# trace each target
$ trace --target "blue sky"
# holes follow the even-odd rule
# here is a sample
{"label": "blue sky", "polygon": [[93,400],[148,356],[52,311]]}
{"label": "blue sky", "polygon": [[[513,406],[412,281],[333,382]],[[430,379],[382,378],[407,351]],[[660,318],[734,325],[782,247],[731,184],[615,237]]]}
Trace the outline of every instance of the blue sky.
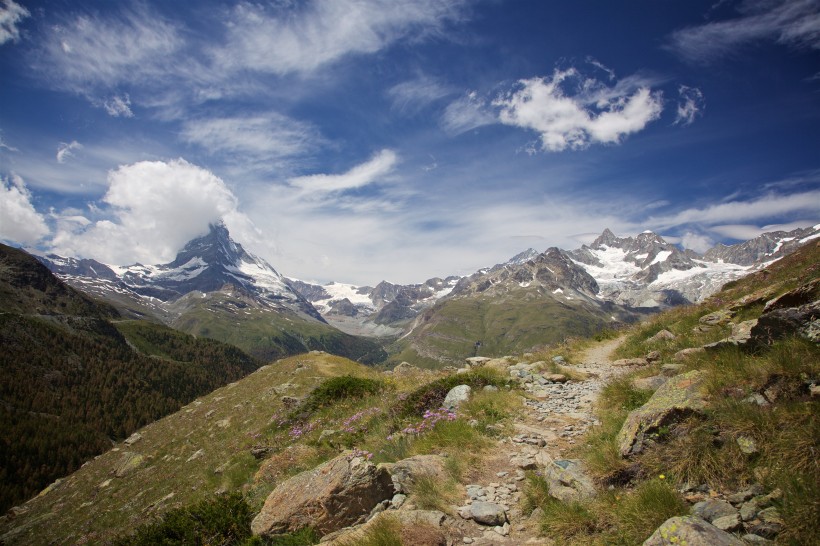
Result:
{"label": "blue sky", "polygon": [[518,0],[390,0],[137,2],[0,0],[0,240],[30,248],[121,264],[168,262],[186,241],[206,231],[208,223],[223,217],[235,238],[289,277],[373,285],[381,280],[406,283],[453,274],[467,274],[529,248],[576,248],[608,227],[621,236],[650,229],[699,252],[716,242],[735,242],[775,229],[820,223],[820,2],[808,0],[561,2]]}

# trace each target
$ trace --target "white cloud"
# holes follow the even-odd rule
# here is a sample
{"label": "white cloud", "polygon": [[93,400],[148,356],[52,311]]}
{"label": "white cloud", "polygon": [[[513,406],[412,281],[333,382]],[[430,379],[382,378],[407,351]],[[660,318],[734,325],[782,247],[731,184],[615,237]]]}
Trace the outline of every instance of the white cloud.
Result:
{"label": "white cloud", "polygon": [[0,149],[4,149],[9,151],[10,152],[19,152],[19,149],[8,144],[3,140],[2,136],[2,132],[0,132]]}
{"label": "white cloud", "polygon": [[388,96],[392,99],[394,109],[406,114],[415,114],[430,103],[437,101],[452,93],[452,89],[427,76],[422,75],[414,79],[405,81],[394,86],[387,91]]}
{"label": "white cloud", "polygon": [[171,161],[145,161],[123,166],[108,173],[109,188],[102,200],[102,207],[90,212],[103,218],[89,222],[73,210],[59,215],[58,230],[52,242],[52,250],[58,254],[91,257],[111,264],[129,264],[135,261],[148,264],[170,261],[182,246],[191,239],[206,232],[210,223],[223,218],[230,228],[238,227],[245,234],[253,226],[238,210],[237,198],[222,180],[209,171],[180,159]]}
{"label": "white cloud", "polygon": [[694,250],[694,251],[702,254],[714,246],[716,242],[710,237],[705,235],[687,231],[683,235],[680,242],[684,248]]}
{"label": "white cloud", "polygon": [[113,117],[133,117],[134,115],[131,109],[131,102],[130,97],[127,93],[120,96],[115,95],[103,102],[103,106],[107,113]]}
{"label": "white cloud", "polygon": [[670,48],[686,59],[693,61],[708,62],[733,53],[746,44],[762,40],[772,40],[790,47],[820,49],[820,4],[815,0],[785,0],[763,1],[745,1],[741,6],[740,16],[730,20],[712,22],[676,31],[671,35]]}
{"label": "white cloud", "polygon": [[[662,110],[661,92],[652,91],[638,78],[622,80],[612,87],[605,86],[596,80],[582,77],[576,69],[569,69],[564,71],[556,70],[551,77],[535,78],[520,80],[517,89],[500,96],[492,103],[501,109],[499,119],[504,124],[534,130],[540,134],[542,149],[550,151],[561,151],[567,149],[582,149],[593,143],[618,143],[626,135],[642,130],[650,122],[658,118]],[[575,95],[569,95],[565,89],[570,84],[574,84]]]}
{"label": "white cloud", "polygon": [[372,54],[401,39],[413,38],[441,31],[446,23],[458,19],[465,0],[334,0],[299,3],[296,7],[288,6],[266,9],[257,4],[241,3],[234,9],[227,30],[227,40],[224,46],[214,50],[214,57],[220,66],[231,71],[242,68],[274,74],[307,73],[352,54]]}
{"label": "white cloud", "polygon": [[31,202],[31,195],[22,178],[12,173],[8,179],[2,178],[0,188],[0,239],[21,244],[34,245],[49,233],[49,229],[43,217],[34,208]]}
{"label": "white cloud", "polygon": [[212,153],[221,154],[232,157],[234,161],[243,162],[250,160],[269,162],[301,156],[315,149],[325,141],[313,125],[273,112],[267,112],[250,116],[228,117],[220,117],[188,121],[184,125],[180,136],[186,141],[201,146]]}
{"label": "white cloud", "polygon": [[709,230],[721,236],[740,241],[751,239],[759,236],[765,233],[776,231],[792,231],[796,229],[808,227],[817,223],[817,219],[813,220],[808,220],[791,222],[784,224],[771,224],[762,226],[751,224],[731,224],[711,226]]}
{"label": "white cloud", "polygon": [[2,0],[2,5],[0,5],[0,45],[10,41],[16,42],[20,36],[20,32],[18,25],[22,20],[30,16],[30,12],[24,7],[11,0]]}
{"label": "white cloud", "polygon": [[793,217],[799,213],[807,214],[811,216],[820,217],[820,190],[815,190],[782,195],[771,193],[747,201],[732,201],[700,208],[690,208],[669,216],[650,218],[648,223],[666,228],[691,224],[713,225],[740,222],[762,221],[784,215]]}
{"label": "white cloud", "polygon": [[42,40],[41,48],[32,59],[32,64],[54,87],[86,95],[92,95],[115,88],[123,84],[138,83],[144,84],[159,76],[173,74],[174,54],[184,45],[175,27],[145,8],[132,11],[124,11],[120,16],[104,18],[96,15],[80,15],[62,24],[50,28]]}
{"label": "white cloud", "polygon": [[398,156],[394,151],[386,149],[380,151],[370,160],[354,167],[345,173],[336,175],[320,174],[297,177],[289,180],[291,186],[311,192],[334,192],[366,186],[375,182],[383,181],[385,176],[390,175],[398,161]]}
{"label": "white cloud", "polygon": [[703,93],[697,88],[689,87],[681,84],[678,89],[679,96],[679,100],[677,108],[675,124],[690,125],[698,115],[702,115],[702,111],[705,105]]}
{"label": "white cloud", "polygon": [[61,164],[65,162],[69,158],[74,156],[73,151],[84,148],[81,144],[75,140],[69,143],[59,142],[57,149],[56,158],[57,162]]}
{"label": "white cloud", "polygon": [[483,126],[497,123],[497,117],[484,99],[480,97],[477,92],[471,91],[449,104],[442,115],[441,124],[446,132],[453,135],[460,134]]}

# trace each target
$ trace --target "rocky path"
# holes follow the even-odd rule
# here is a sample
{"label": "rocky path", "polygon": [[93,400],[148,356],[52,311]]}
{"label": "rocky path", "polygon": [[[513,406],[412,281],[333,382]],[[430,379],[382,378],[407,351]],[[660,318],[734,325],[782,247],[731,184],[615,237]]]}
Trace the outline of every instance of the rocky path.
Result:
{"label": "rocky path", "polygon": [[[596,344],[580,356],[580,364],[566,367],[587,375],[587,379],[579,381],[564,381],[539,371],[544,363],[516,364],[508,367],[511,377],[518,381],[528,394],[523,412],[515,421],[513,435],[499,440],[482,469],[477,469],[471,483],[466,488],[466,497],[458,511],[462,518],[450,539],[450,544],[473,544],[477,546],[520,544],[553,544],[550,540],[538,536],[538,518],[522,513],[521,506],[526,470],[550,473],[550,469],[568,476],[563,482],[572,483],[563,493],[569,498],[584,496],[592,484],[583,474],[576,472],[576,462],[563,458],[580,436],[598,422],[591,411],[601,389],[611,377],[626,372],[629,368],[612,366],[612,355],[623,339],[619,338]],[[556,483],[552,491],[564,486]]]}

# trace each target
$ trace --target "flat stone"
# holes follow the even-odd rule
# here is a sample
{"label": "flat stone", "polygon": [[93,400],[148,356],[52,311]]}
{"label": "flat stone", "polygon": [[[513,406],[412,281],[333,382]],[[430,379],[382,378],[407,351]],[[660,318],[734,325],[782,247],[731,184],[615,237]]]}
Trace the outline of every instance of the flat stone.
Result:
{"label": "flat stone", "polygon": [[682,362],[694,355],[705,353],[705,349],[701,347],[692,347],[683,349],[677,352],[673,356],[673,361],[678,362]]}
{"label": "flat stone", "polygon": [[633,380],[633,384],[637,389],[652,390],[656,390],[665,383],[668,379],[667,377],[660,375],[650,376],[652,377],[641,378],[637,378]]}
{"label": "flat stone", "polygon": [[728,502],[718,499],[709,499],[696,503],[691,510],[692,514],[711,522],[719,518],[727,516],[738,515],[738,510]]}
{"label": "flat stone", "polygon": [[612,362],[613,366],[621,367],[636,366],[645,366],[649,363],[646,358],[626,358],[624,359],[619,359]]}
{"label": "flat stone", "polygon": [[737,513],[716,518],[711,522],[717,528],[727,532],[733,532],[741,529],[742,523],[739,515]]}
{"label": "flat stone", "polygon": [[743,546],[743,542],[731,534],[721,530],[703,519],[696,516],[678,516],[667,520],[644,542],[642,546],[664,546],[675,545],[702,546]]}
{"label": "flat stone", "polygon": [[646,341],[651,343],[661,341],[672,340],[676,338],[675,334],[674,334],[668,330],[664,329],[658,332],[654,335],[646,339]]}

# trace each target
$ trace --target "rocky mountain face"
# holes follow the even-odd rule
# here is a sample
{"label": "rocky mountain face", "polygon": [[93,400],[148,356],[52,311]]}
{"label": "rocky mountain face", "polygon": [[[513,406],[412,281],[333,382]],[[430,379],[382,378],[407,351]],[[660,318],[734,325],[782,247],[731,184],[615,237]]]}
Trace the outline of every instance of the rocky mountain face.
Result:
{"label": "rocky mountain face", "polygon": [[709,250],[704,254],[703,259],[713,262],[725,262],[748,266],[753,266],[771,262],[793,252],[801,245],[810,240],[820,238],[820,224],[812,227],[794,230],[789,232],[781,231],[770,232],[745,242],[728,246],[719,244]]}
{"label": "rocky mountain face", "polygon": [[767,233],[749,241],[728,246],[719,244],[701,256],[690,250],[683,251],[653,232],[645,232],[635,237],[616,237],[608,228],[592,244],[569,252],[572,258],[597,280],[600,290],[598,297],[632,307],[663,308],[681,304],[699,302],[719,289],[723,285],[788,254],[804,243],[820,236],[820,226],[787,232]]}
{"label": "rocky mountain face", "polygon": [[383,358],[383,352],[372,341],[356,339],[330,326],[312,304],[266,261],[248,252],[239,244],[232,240],[226,227],[221,222],[211,225],[208,234],[188,242],[171,263],[154,265],[135,264],[125,267],[106,265],[94,260],[69,258],[51,255],[39,259],[65,282],[83,291],[112,303],[127,317],[144,318],[165,323],[188,333],[210,337],[234,344],[263,360],[315,349],[326,350],[356,359],[373,362]]}
{"label": "rocky mountain face", "polygon": [[371,335],[396,335],[402,332],[405,326],[423,311],[448,294],[458,282],[459,277],[452,276],[444,279],[433,278],[419,284],[399,285],[383,281],[374,287],[353,285],[340,283],[331,283],[323,286],[291,279],[287,280],[291,286],[314,305],[329,323],[349,333]]}

